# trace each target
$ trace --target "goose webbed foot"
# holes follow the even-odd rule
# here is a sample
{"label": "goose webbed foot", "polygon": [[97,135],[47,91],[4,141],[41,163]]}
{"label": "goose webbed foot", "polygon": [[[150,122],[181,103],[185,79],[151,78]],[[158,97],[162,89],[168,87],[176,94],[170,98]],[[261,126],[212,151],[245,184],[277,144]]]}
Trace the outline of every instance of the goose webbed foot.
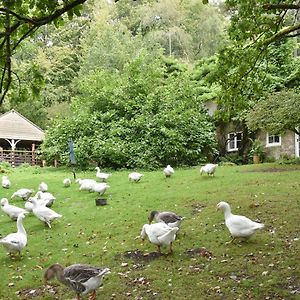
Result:
{"label": "goose webbed foot", "polygon": [[229,241],[224,244],[229,244],[233,243],[236,239],[235,237],[231,237],[233,238]]}

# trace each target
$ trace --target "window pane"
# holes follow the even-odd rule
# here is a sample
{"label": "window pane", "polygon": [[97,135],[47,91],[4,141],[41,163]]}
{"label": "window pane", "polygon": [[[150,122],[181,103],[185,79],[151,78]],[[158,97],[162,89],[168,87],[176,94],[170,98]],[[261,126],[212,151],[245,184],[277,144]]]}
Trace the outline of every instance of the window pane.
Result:
{"label": "window pane", "polygon": [[274,136],[269,136],[268,139],[268,143],[270,144],[274,142],[273,140]]}
{"label": "window pane", "polygon": [[235,147],[235,145],[234,140],[230,140],[229,145],[229,149],[234,149]]}
{"label": "window pane", "polygon": [[274,141],[275,143],[279,143],[280,141],[280,137],[277,135],[274,136]]}
{"label": "window pane", "polygon": [[237,141],[241,141],[242,139],[242,134],[240,131],[239,134],[238,132],[236,136],[237,140]]}

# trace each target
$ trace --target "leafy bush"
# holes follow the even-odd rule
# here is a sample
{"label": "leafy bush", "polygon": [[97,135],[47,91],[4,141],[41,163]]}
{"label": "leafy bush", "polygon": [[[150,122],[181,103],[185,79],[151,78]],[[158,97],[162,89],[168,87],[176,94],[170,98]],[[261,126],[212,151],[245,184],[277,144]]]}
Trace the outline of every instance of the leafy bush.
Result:
{"label": "leafy bush", "polygon": [[12,168],[9,162],[3,161],[1,162],[0,163],[0,171],[1,173],[5,173],[9,171],[11,168],[12,170]]}
{"label": "leafy bush", "polygon": [[107,71],[95,70],[80,83],[81,94],[72,102],[74,113],[72,117],[59,120],[48,130],[46,139],[42,147],[42,154],[48,160],[58,159],[63,165],[69,162],[67,143],[68,138],[72,138],[74,142],[74,149],[78,164],[86,167],[91,160],[96,162],[103,167],[118,168],[143,168],[152,169],[166,164],[179,165],[195,165],[208,160],[206,158],[215,152],[216,146],[214,125],[202,108],[201,103],[196,92],[196,82],[192,81],[187,73],[166,74],[165,69],[161,61],[155,61],[150,64],[145,64],[143,56],[127,66],[126,70],[121,74],[117,73],[113,74]]}
{"label": "leafy bush", "polygon": [[231,154],[226,154],[225,156],[220,158],[221,165],[231,164],[231,163],[235,165],[239,165],[243,164],[243,157],[237,153],[229,153]]}
{"label": "leafy bush", "polygon": [[294,158],[296,157],[291,157],[287,155],[283,155],[278,161],[279,164],[284,165],[294,165],[292,164],[300,165],[300,158],[298,157]]}

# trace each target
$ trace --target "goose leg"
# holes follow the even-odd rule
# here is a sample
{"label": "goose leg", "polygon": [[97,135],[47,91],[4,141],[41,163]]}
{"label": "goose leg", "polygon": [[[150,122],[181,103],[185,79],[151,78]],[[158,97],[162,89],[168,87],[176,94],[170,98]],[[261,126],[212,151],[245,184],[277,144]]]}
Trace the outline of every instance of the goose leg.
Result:
{"label": "goose leg", "polygon": [[81,298],[80,294],[76,294],[76,300],[81,300]]}
{"label": "goose leg", "polygon": [[172,243],[171,241],[168,254],[172,254],[173,252],[172,247]]}
{"label": "goose leg", "polygon": [[89,299],[90,300],[95,300],[96,298],[96,291],[95,290],[90,294]]}
{"label": "goose leg", "polygon": [[228,242],[226,242],[226,244],[230,244],[231,243],[234,241],[235,241],[236,238],[234,237]]}
{"label": "goose leg", "polygon": [[160,245],[157,245],[158,248],[158,252],[161,253]]}

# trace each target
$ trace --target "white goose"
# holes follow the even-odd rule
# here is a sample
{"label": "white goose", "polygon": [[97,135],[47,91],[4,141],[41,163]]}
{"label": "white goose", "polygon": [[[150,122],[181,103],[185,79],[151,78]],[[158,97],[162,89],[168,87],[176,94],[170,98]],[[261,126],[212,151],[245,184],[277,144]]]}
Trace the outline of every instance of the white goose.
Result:
{"label": "white goose", "polygon": [[157,222],[163,222],[169,226],[173,228],[173,227],[177,227],[179,228],[184,217],[180,216],[173,212],[169,212],[165,211],[166,212],[151,211],[148,217],[149,223],[150,225],[154,219]]}
{"label": "white goose", "polygon": [[8,251],[11,254],[19,253],[20,256],[20,254],[22,249],[26,246],[27,242],[27,235],[24,227],[22,222],[25,217],[25,213],[19,215],[17,219],[17,231],[16,233],[12,233],[1,239],[0,240],[0,244],[2,244]]}
{"label": "white goose", "polygon": [[92,179],[80,179],[76,182],[78,182],[80,186],[79,190],[81,191],[86,190],[92,192],[93,190],[94,185],[97,183],[96,180]]}
{"label": "white goose", "polygon": [[140,180],[144,175],[140,173],[136,172],[133,172],[128,175],[129,181],[137,182],[141,181]]}
{"label": "white goose", "polygon": [[63,181],[63,186],[66,187],[70,187],[71,183],[71,179],[67,178],[66,177]]}
{"label": "white goose", "polygon": [[177,227],[172,228],[166,224],[162,222],[158,222],[160,223],[150,224],[145,224],[142,229],[140,236],[144,240],[147,235],[149,240],[149,241],[154,244],[158,246],[158,252],[161,252],[160,247],[163,246],[169,246],[169,253],[172,253],[172,242],[175,240],[177,231],[180,229]]}
{"label": "white goose", "polygon": [[98,192],[100,195],[100,196],[104,194],[106,191],[106,190],[110,188],[110,187],[111,186],[106,183],[96,183],[95,185],[94,183],[93,190],[94,192]]}
{"label": "white goose", "polygon": [[244,216],[239,215],[235,215],[231,213],[231,209],[229,204],[225,202],[221,201],[223,202],[219,202],[217,206],[217,210],[220,210],[219,209],[224,211],[225,219],[225,224],[227,227],[233,239],[229,242],[231,242],[237,238],[248,238],[256,232],[256,230],[264,228],[264,224],[255,222]]}
{"label": "white goose", "polygon": [[5,214],[6,213],[12,220],[16,221],[19,215],[19,214],[23,213],[27,213],[29,212],[24,209],[13,205],[10,205],[8,199],[6,198],[2,198],[0,202],[1,208]]}
{"label": "white goose", "polygon": [[208,163],[210,164],[206,164],[206,165],[201,167],[200,170],[200,174],[202,175],[203,173],[207,173],[206,174],[214,176],[214,174],[218,165],[219,164],[214,164]]}
{"label": "white goose", "polygon": [[19,197],[23,199],[24,200],[28,200],[28,199],[34,191],[30,189],[25,188],[21,188],[23,189],[20,189],[13,193],[13,196],[12,194],[11,199],[16,199],[14,198]]}
{"label": "white goose", "polygon": [[48,188],[48,186],[45,182],[41,182],[39,185],[39,191],[43,192],[47,192]]}
{"label": "white goose", "polygon": [[7,176],[3,175],[2,178],[2,187],[4,188],[8,188],[6,189],[10,188],[11,184],[11,183]]}
{"label": "white goose", "polygon": [[97,170],[96,175],[97,178],[104,182],[113,174],[107,173],[100,172],[100,168],[98,167],[94,168]]}
{"label": "white goose", "polygon": [[164,168],[163,172],[166,178],[167,177],[172,177],[170,176],[174,174],[174,169],[169,165],[168,164],[166,168]]}
{"label": "white goose", "polygon": [[34,198],[29,198],[31,199],[27,200],[33,204],[32,211],[35,216],[43,222],[48,225],[49,228],[51,228],[51,222],[56,219],[62,217],[62,215],[57,213],[51,209],[42,205],[39,204],[38,200]]}
{"label": "white goose", "polygon": [[48,207],[51,207],[56,199],[57,198],[53,196],[50,192],[46,192],[38,191],[35,196],[36,199],[41,200],[41,202],[46,203],[44,204]]}

